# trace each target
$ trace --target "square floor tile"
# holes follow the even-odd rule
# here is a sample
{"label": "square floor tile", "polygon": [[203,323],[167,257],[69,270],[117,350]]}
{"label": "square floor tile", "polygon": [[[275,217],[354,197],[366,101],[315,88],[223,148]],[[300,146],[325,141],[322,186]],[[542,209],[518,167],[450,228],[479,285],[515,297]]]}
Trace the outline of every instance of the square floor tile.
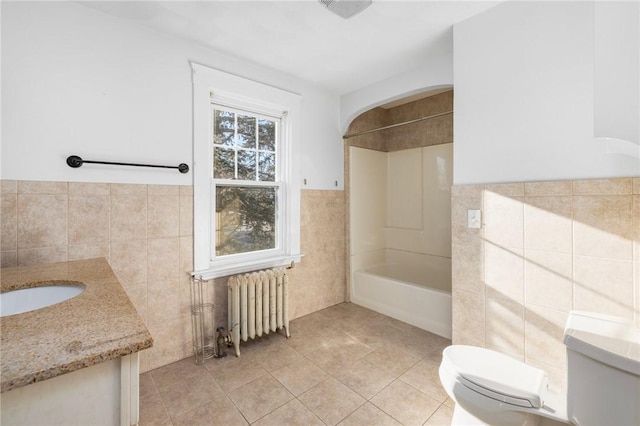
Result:
{"label": "square floor tile", "polygon": [[173,426],[181,426],[208,425],[212,426],[221,425],[230,425],[239,426],[248,424],[242,415],[228,397],[223,396],[178,416],[173,420]]}
{"label": "square floor tile", "polygon": [[233,363],[228,364],[228,366],[224,368],[219,368],[211,371],[211,375],[218,383],[225,392],[230,392],[269,373],[253,358],[249,359],[243,359]]}
{"label": "square floor tile", "polygon": [[337,304],[319,311],[323,315],[329,317],[332,321],[346,319],[355,315],[356,314],[353,309],[350,309],[350,304],[346,303],[340,303],[342,304]]}
{"label": "square floor tile", "polygon": [[453,408],[446,405],[442,404],[427,421],[423,426],[450,426],[452,421],[453,413]]}
{"label": "square floor tile", "polygon": [[374,349],[380,347],[390,344],[389,343],[387,336],[381,331],[377,329],[377,324],[367,320],[362,320],[361,325],[357,322],[350,322],[346,324],[344,330],[347,335],[361,343],[362,343]]}
{"label": "square floor tile", "polygon": [[324,422],[329,425],[335,425],[353,412],[365,402],[365,399],[335,379],[330,378],[299,396],[299,400],[317,416]]}
{"label": "square floor tile", "polygon": [[280,333],[241,343],[241,357],[235,357],[232,348],[227,348],[227,358],[204,360],[204,366],[197,366],[191,357],[140,375],[140,426],[219,425],[245,425],[251,423],[263,426],[334,425],[430,425],[449,424],[455,405],[442,389],[437,372],[443,348],[450,344],[449,340],[350,303],[343,303],[328,309],[307,315],[291,322],[292,337],[288,339]]}
{"label": "square floor tile", "polygon": [[330,318],[324,315],[319,311],[297,318],[290,322],[291,335],[297,335],[304,334],[308,332],[312,332],[316,333],[322,330],[327,324],[331,322]]}
{"label": "square floor tile", "polygon": [[257,361],[268,371],[272,371],[297,361],[301,361],[305,358],[294,349],[283,342],[278,342],[262,348],[254,354]]}
{"label": "square floor tile", "polygon": [[333,337],[313,332],[306,332],[303,333],[292,335],[285,343],[292,348],[301,354],[305,355],[327,346],[328,346],[332,343]]}
{"label": "square floor tile", "polygon": [[451,344],[451,340],[417,328],[407,334],[407,340],[401,345],[401,349],[421,358],[425,357],[433,362],[440,364],[442,357],[442,353],[445,348]]}
{"label": "square floor tile", "polygon": [[339,372],[334,373],[334,377],[351,389],[355,391],[363,397],[368,400],[396,379],[396,375],[385,369],[380,368],[363,359],[361,359],[349,367]]}
{"label": "square floor tile", "polygon": [[384,370],[397,376],[405,372],[419,361],[420,358],[407,352],[400,350],[395,347],[385,346],[376,349],[370,353],[366,355],[363,359],[376,367]]}
{"label": "square floor tile", "polygon": [[411,332],[415,327],[409,324],[394,318],[386,316],[383,316],[380,320],[381,323],[389,326],[403,333],[407,332]]}
{"label": "square floor tile", "polygon": [[271,372],[271,374],[290,391],[293,395],[297,396],[301,394],[325,380],[330,376],[323,370],[307,359],[306,358]]}
{"label": "square floor tile", "polygon": [[444,401],[444,405],[445,405],[453,409],[454,407],[455,409],[455,402],[449,397]]}
{"label": "square floor tile", "polygon": [[150,425],[156,425],[169,424],[171,423],[169,415],[164,406],[162,399],[157,391],[152,392],[140,396],[139,403],[139,426]]}
{"label": "square floor tile", "polygon": [[205,359],[203,364],[206,369],[212,372],[216,370],[224,369],[229,368],[235,365],[247,362],[253,359],[253,355],[249,354],[250,355],[244,354],[240,357],[236,357],[234,351],[233,347],[229,348],[225,347],[223,350],[227,355],[221,358],[213,358]]}
{"label": "square floor tile", "polygon": [[401,424],[384,412],[370,403],[367,402],[341,422],[340,421],[339,426],[401,426]]}
{"label": "square floor tile", "polygon": [[168,413],[172,419],[194,408],[212,401],[217,398],[224,396],[224,392],[205,369],[206,373],[200,376],[190,377],[185,380],[160,389],[159,390],[160,395]]}
{"label": "square floor tile", "polygon": [[284,425],[324,426],[324,423],[319,419],[297,399],[290,400],[291,401],[252,424],[258,426],[286,426]]}
{"label": "square floor tile", "polygon": [[162,388],[184,380],[191,377],[199,376],[208,371],[201,365],[196,365],[193,357],[190,357],[159,368],[154,370],[150,373],[157,388]]}
{"label": "square floor tile", "polygon": [[307,357],[330,374],[336,373],[357,361],[373,351],[373,348],[356,341],[352,341],[347,344],[334,347],[324,347],[306,355]]}
{"label": "square floor tile", "polygon": [[406,426],[413,425],[422,425],[436,410],[440,406],[439,402],[429,397],[407,384],[399,380],[396,380],[370,400],[372,403],[401,423]]}
{"label": "square floor tile", "polygon": [[139,374],[139,396],[141,397],[150,393],[156,392],[157,394],[157,389],[154,382],[150,372]]}
{"label": "square floor tile", "polygon": [[399,379],[421,391],[428,396],[440,402],[444,402],[448,396],[441,384],[439,377],[439,365],[432,362],[426,359],[423,359],[403,374]]}
{"label": "square floor tile", "polygon": [[247,420],[251,423],[272,412],[295,397],[273,377],[267,374],[230,392],[229,396],[233,402]]}

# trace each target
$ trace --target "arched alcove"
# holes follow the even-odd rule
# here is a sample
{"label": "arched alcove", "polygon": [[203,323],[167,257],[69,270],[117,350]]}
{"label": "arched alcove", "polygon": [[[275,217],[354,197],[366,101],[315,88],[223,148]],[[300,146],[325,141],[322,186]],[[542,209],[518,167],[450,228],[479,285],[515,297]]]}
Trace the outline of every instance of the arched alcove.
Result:
{"label": "arched alcove", "polygon": [[390,89],[386,90],[384,86],[379,89],[373,88],[352,93],[343,97],[341,101],[341,121],[340,125],[344,135],[353,122],[363,114],[373,109],[380,107],[390,107],[408,103],[438,94],[444,91],[448,91],[453,89],[452,84],[433,84],[431,85],[415,87],[407,90],[394,90]]}
{"label": "arched alcove", "polygon": [[453,180],[453,89],[449,87],[430,90],[381,104],[358,115],[349,125],[345,135],[345,159],[349,224],[348,295],[352,302],[449,338],[451,334],[451,187]]}

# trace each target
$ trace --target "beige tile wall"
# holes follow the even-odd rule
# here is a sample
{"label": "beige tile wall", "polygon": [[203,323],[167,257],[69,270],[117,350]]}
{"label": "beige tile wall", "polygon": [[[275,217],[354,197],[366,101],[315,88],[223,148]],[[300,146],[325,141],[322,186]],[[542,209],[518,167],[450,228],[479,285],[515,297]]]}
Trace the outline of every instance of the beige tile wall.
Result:
{"label": "beige tile wall", "polygon": [[346,204],[344,191],[302,190],[301,243],[301,249],[304,254],[303,260],[291,273],[293,285],[291,293],[292,313],[293,319],[342,302],[346,300]]}
{"label": "beige tile wall", "polygon": [[95,183],[15,181],[3,180],[1,189],[2,231],[1,266],[29,265],[101,257],[106,257],[154,337],[154,347],[144,352],[141,357],[141,369],[145,371],[183,358],[191,353],[191,340],[189,300],[189,276],[186,272],[192,270],[192,186],[142,185]]}
{"label": "beige tile wall", "polygon": [[[297,264],[294,269],[289,269],[290,294],[289,299],[291,320],[342,302],[346,301],[346,265],[345,200],[344,191],[303,190],[301,194],[301,250],[304,256],[301,262]],[[226,327],[227,319],[226,277],[213,280],[213,286],[209,287],[210,293],[206,297],[214,302],[215,323]]]}
{"label": "beige tile wall", "polygon": [[[563,327],[569,310],[589,310],[632,318],[640,325],[640,178],[624,178],[569,181],[453,186],[452,198],[453,343],[483,346],[503,352],[548,371],[557,384],[563,385],[566,368],[565,349],[562,340]],[[467,228],[467,213],[469,209],[482,209],[482,229]]]}
{"label": "beige tile wall", "polygon": [[[141,355],[141,369],[146,371],[192,355],[189,284],[193,261],[192,186],[183,186],[17,181],[2,180],[0,190],[1,223],[0,258],[2,266],[28,265],[102,257],[107,259],[154,337],[154,346]],[[305,258],[291,273],[292,287],[290,301],[293,318],[345,301],[345,204],[343,191],[302,191],[302,222],[301,245]],[[226,325],[227,296],[226,279],[218,279],[210,285],[216,316],[216,325]]]}
{"label": "beige tile wall", "polygon": [[[346,139],[349,145],[352,146],[388,152],[453,142],[453,114],[450,114],[434,118]],[[394,124],[401,123],[453,110],[453,90],[390,108],[386,109],[382,107],[375,108],[360,115],[350,124],[347,134],[353,134]]]}

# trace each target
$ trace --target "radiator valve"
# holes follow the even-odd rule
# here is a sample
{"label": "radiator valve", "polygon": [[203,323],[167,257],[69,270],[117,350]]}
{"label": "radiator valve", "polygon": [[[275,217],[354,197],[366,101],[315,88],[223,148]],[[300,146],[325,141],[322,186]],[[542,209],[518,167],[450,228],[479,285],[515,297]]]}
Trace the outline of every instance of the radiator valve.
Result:
{"label": "radiator valve", "polygon": [[223,349],[224,345],[228,347],[232,345],[232,341],[230,336],[225,332],[225,327],[219,327],[215,330],[218,334],[216,338],[216,348],[214,358],[221,358],[226,357],[227,353]]}

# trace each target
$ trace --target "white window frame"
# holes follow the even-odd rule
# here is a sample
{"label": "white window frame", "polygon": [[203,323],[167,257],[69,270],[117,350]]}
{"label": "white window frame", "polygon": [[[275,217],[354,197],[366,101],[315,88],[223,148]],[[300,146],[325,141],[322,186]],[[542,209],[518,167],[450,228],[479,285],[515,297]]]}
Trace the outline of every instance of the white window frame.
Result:
{"label": "white window frame", "polygon": [[[193,81],[193,143],[194,165],[193,169],[194,201],[194,270],[192,275],[207,279],[227,276],[239,273],[286,265],[300,260],[300,190],[298,181],[299,171],[299,154],[301,99],[300,95],[191,62]],[[279,247],[271,250],[216,257],[214,240],[215,196],[214,186],[221,181],[213,178],[213,152],[211,116],[212,104],[268,115],[281,118],[280,137],[277,156],[281,186],[278,197],[280,215],[277,219],[281,228],[280,237],[275,237]]]}

